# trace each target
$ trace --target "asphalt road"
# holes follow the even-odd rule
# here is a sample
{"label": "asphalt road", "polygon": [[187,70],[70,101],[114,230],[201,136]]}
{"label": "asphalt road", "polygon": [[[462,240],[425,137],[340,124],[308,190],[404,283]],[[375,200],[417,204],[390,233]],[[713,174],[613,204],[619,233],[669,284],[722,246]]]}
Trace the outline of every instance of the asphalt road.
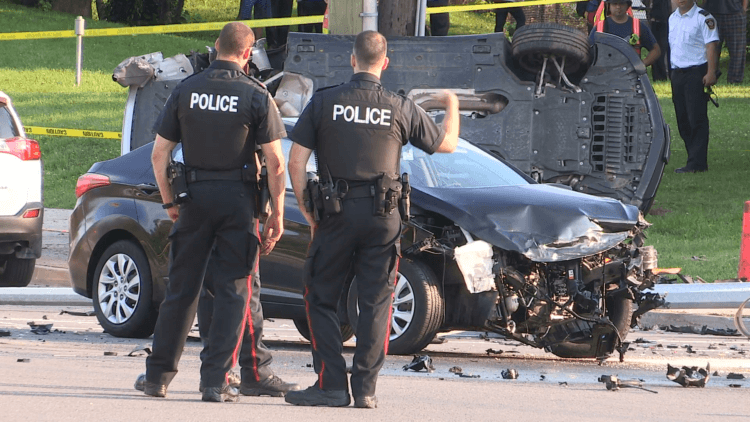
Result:
{"label": "asphalt road", "polygon": [[[0,338],[0,419],[4,421],[72,421],[99,420],[120,421],[158,420],[202,421],[243,419],[328,421],[332,420],[473,420],[592,420],[663,420],[738,421],[750,418],[749,381],[726,379],[730,371],[750,378],[750,341],[741,337],[720,337],[645,331],[631,332],[628,339],[633,342],[622,363],[612,358],[600,366],[593,360],[566,360],[514,342],[474,332],[452,332],[445,335],[445,343],[431,345],[423,352],[432,358],[434,373],[403,371],[402,367],[411,361],[411,356],[388,356],[378,384],[379,408],[374,410],[294,407],[276,398],[243,397],[239,404],[202,403],[197,392],[200,342],[188,342],[176,377],[165,400],[147,397],[132,388],[134,379],[145,368],[145,355],[127,356],[135,348],[151,340],[118,339],[103,333],[94,316],[80,316],[60,311],[85,313],[90,307],[32,306],[0,306],[0,328],[11,335]],[[300,337],[290,320],[267,321],[265,341],[274,352],[274,369],[282,378],[308,386],[315,381],[308,343]],[[684,388],[666,379],[666,364],[704,367],[710,361],[712,376],[705,388]],[[600,375],[618,375],[620,379],[643,379],[644,387],[658,392],[652,393],[636,389],[607,390],[597,379]],[[28,322],[52,325],[49,335],[32,334]],[[510,368],[518,370],[518,380],[503,380],[500,371]],[[350,341],[344,351],[350,362],[354,343]],[[454,367],[475,378],[461,377],[450,371]]]}

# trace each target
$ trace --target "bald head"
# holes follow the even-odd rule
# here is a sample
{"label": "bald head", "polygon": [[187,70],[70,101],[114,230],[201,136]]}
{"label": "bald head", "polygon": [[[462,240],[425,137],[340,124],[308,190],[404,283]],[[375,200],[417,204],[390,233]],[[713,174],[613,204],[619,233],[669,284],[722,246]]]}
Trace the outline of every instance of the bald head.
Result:
{"label": "bald head", "polygon": [[255,38],[252,29],[242,22],[230,22],[223,27],[217,40],[216,45],[219,57],[227,58],[232,57],[241,58],[247,49],[252,48]]}
{"label": "bald head", "polygon": [[385,37],[376,31],[363,31],[357,35],[354,43],[353,54],[359,67],[364,70],[379,69],[383,66],[383,62],[386,57],[387,45]]}

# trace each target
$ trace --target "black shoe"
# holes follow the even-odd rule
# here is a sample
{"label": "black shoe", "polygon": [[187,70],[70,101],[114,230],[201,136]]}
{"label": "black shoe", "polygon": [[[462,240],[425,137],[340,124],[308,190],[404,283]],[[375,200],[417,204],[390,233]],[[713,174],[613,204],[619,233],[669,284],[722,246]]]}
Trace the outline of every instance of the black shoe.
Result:
{"label": "black shoe", "polygon": [[323,390],[314,385],[304,390],[300,391],[289,391],[285,397],[285,401],[294,405],[311,406],[318,406],[341,407],[348,406],[351,401],[348,391],[344,390]]}
{"label": "black shoe", "polygon": [[696,173],[705,172],[709,169],[693,169],[686,166],[684,167],[678,168],[673,171],[676,173]]}
{"label": "black shoe", "polygon": [[167,388],[166,385],[158,384],[153,383],[146,381],[146,374],[142,372],[137,378],[134,384],[134,388],[137,390],[142,391],[147,395],[155,397],[166,397],[166,392]]}
{"label": "black shoe", "polygon": [[239,402],[239,393],[238,389],[229,385],[226,385],[222,387],[205,387],[202,393],[202,401],[213,402]]}
{"label": "black shoe", "polygon": [[368,408],[372,409],[377,408],[377,396],[371,396],[355,397],[354,402],[354,407],[359,408]]}
{"label": "black shoe", "polygon": [[240,393],[247,396],[260,396],[283,397],[288,392],[301,390],[301,386],[294,383],[286,383],[277,376],[276,375],[272,375],[261,381],[243,382],[240,386]]}
{"label": "black shoe", "polygon": [[[229,385],[236,388],[239,388],[241,383],[241,379],[240,374],[234,371],[230,370],[227,374],[227,378],[229,382]],[[202,381],[202,379],[199,384],[199,392],[201,392],[202,393],[204,389]]]}

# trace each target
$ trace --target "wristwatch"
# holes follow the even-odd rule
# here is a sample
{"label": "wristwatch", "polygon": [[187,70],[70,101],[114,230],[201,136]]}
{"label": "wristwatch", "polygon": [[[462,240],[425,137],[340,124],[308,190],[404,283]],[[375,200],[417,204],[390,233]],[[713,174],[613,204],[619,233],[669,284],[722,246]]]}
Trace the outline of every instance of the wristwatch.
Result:
{"label": "wristwatch", "polygon": [[169,203],[163,204],[162,207],[164,209],[168,209],[174,207],[175,205],[175,204],[171,202]]}

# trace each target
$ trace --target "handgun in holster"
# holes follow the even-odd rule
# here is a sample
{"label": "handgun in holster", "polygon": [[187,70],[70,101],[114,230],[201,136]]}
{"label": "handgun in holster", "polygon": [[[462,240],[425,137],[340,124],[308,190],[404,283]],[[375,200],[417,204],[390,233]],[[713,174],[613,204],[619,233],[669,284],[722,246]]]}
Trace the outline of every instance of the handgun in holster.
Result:
{"label": "handgun in holster", "polygon": [[268,175],[265,163],[261,168],[260,172],[260,176],[258,178],[258,213],[263,219],[267,218],[269,214],[270,192],[268,182]]}
{"label": "handgun in holster", "polygon": [[308,175],[307,186],[303,192],[303,196],[304,206],[307,212],[313,215],[314,221],[318,222],[320,219],[319,207],[316,205],[319,201],[318,177],[313,173],[308,172],[307,177]]}
{"label": "handgun in holster", "polygon": [[401,179],[401,183],[402,187],[401,194],[398,204],[400,213],[403,221],[408,222],[410,218],[410,199],[411,187],[409,181],[409,173],[403,173]]}
{"label": "handgun in holster", "polygon": [[171,160],[167,168],[167,177],[172,189],[173,196],[172,201],[175,204],[182,204],[188,202],[191,198],[188,187],[186,173],[186,169],[183,163]]}
{"label": "handgun in holster", "polygon": [[384,216],[391,214],[398,207],[401,196],[402,188],[401,182],[397,178],[384,173],[379,179],[377,179],[374,187],[373,214],[376,216],[386,217]]}

